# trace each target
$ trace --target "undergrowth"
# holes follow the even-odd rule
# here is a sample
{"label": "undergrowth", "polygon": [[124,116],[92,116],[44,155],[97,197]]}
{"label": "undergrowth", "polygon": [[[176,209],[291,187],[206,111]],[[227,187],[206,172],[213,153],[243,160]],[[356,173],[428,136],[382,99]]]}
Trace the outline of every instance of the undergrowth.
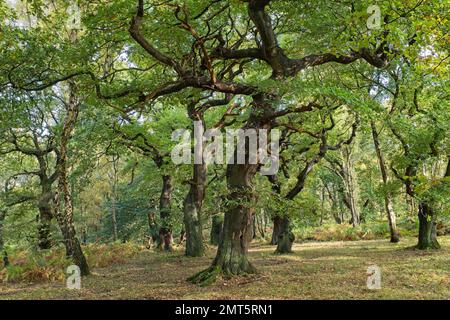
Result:
{"label": "undergrowth", "polygon": [[[9,253],[10,266],[0,270],[0,282],[30,282],[28,283],[51,281],[51,282],[62,281],[66,278],[65,272],[68,266],[72,264],[70,260],[66,258],[64,248],[60,247],[56,247],[48,250],[39,251],[33,250],[17,250]],[[112,244],[89,244],[83,247],[83,251],[91,268],[101,268],[111,266],[109,265],[124,263],[144,248],[133,243],[114,243]]]}

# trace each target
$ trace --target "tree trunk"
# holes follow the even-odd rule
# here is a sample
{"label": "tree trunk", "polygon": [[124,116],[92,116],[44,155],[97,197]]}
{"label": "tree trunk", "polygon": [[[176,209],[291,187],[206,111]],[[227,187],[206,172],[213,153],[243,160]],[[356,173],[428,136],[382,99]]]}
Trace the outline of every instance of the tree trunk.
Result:
{"label": "tree trunk", "polygon": [[186,244],[185,255],[187,256],[196,257],[203,256],[205,251],[203,240],[203,231],[201,217],[201,211],[203,204],[205,194],[206,172],[206,164],[194,164],[193,169],[193,178],[190,184],[190,188],[183,204],[184,220],[186,235]]}
{"label": "tree trunk", "polygon": [[183,228],[180,233],[179,242],[181,244],[186,241],[186,232]]}
{"label": "tree trunk", "polygon": [[50,177],[47,176],[47,163],[44,157],[39,156],[38,160],[40,167],[39,175],[40,179],[41,193],[37,204],[39,212],[38,229],[38,248],[42,250],[49,249],[53,245],[51,237],[51,224],[53,217],[52,206],[53,196],[52,185],[57,176],[56,173]]}
{"label": "tree trunk", "polygon": [[436,226],[437,222],[436,219],[436,215],[431,207],[426,202],[421,202],[419,205],[419,211],[418,215],[419,221],[419,232],[417,248],[421,250],[430,249],[440,249],[440,245],[437,240],[437,233]]}
{"label": "tree trunk", "polygon": [[[66,115],[61,135],[60,147],[58,151],[57,169],[59,173],[58,176],[58,189],[55,193],[55,214],[63,236],[63,240],[66,250],[66,255],[80,268],[82,276],[89,275],[90,271],[85,257],[82,251],[80,243],[76,235],[73,220],[73,204],[69,186],[67,170],[68,150],[68,144],[74,128],[77,118],[79,105],[74,93],[74,86],[71,82],[70,87],[70,92],[69,103],[67,104]],[[61,206],[61,200],[63,200],[63,205]],[[61,212],[61,207],[64,209]]]}
{"label": "tree trunk", "polygon": [[386,213],[388,217],[390,232],[390,241],[391,243],[395,243],[399,242],[399,235],[396,224],[396,216],[393,209],[392,199],[392,195],[388,194],[390,195],[385,195],[385,207]]}
{"label": "tree trunk", "polygon": [[[278,243],[278,239],[281,232],[282,217],[276,213],[272,214],[273,228],[271,240],[270,244],[273,245],[277,245]],[[279,196],[281,196],[281,185],[280,183],[277,175],[267,177],[272,184],[272,190]]]}
{"label": "tree trunk", "polygon": [[184,201],[183,206],[184,218],[184,222],[186,233],[186,243],[185,254],[186,256],[195,257],[204,256],[203,233],[202,235],[203,230],[201,222],[200,213],[201,207],[197,206],[193,198],[192,192],[190,191]]}
{"label": "tree trunk", "polygon": [[[399,242],[399,236],[396,224],[396,218],[395,213],[393,209],[392,198],[392,194],[386,190],[384,197],[385,208],[389,224],[390,232],[390,240],[393,244]],[[383,154],[381,148],[378,134],[375,122],[373,120],[371,123],[372,134],[375,148],[382,176],[383,184],[386,189],[388,182],[388,176],[385,162]]]}
{"label": "tree trunk", "polygon": [[219,243],[222,230],[223,226],[224,218],[222,214],[217,214],[212,216],[212,221],[210,237],[210,243],[214,245],[218,245]]}
{"label": "tree trunk", "polygon": [[257,222],[258,230],[262,238],[265,239],[266,237],[266,224],[267,226],[266,219],[267,217],[264,210],[262,208],[260,219],[257,220]]}
{"label": "tree trunk", "polygon": [[272,236],[270,244],[273,245],[277,245],[278,243],[278,239],[281,232],[281,228],[282,220],[283,220],[279,215],[275,215],[272,220],[273,220],[273,229]]}
{"label": "tree trunk", "polygon": [[[441,247],[437,240],[437,215],[429,204],[423,201],[419,203],[419,211],[418,215],[419,221],[419,232],[417,248],[421,250],[430,249],[440,249]],[[446,171],[444,175],[444,179],[450,177],[450,157],[449,155]]]}
{"label": "tree trunk", "polygon": [[7,267],[9,264],[8,256],[5,248],[4,247],[3,228],[7,210],[0,209],[0,252],[2,256],[3,264],[4,267]]}
{"label": "tree trunk", "polygon": [[280,232],[278,236],[277,246],[276,253],[281,253],[279,254],[287,253],[291,253],[292,251],[292,246],[295,240],[295,237],[291,230],[290,221],[291,220],[287,217],[283,218],[281,218],[280,228]]}
{"label": "tree trunk", "polygon": [[252,180],[258,169],[257,165],[236,164],[238,165],[228,165],[227,175],[230,192],[229,198],[230,202],[235,204],[229,208],[225,214],[223,227],[218,250],[217,255],[213,263],[213,266],[220,268],[223,273],[233,275],[248,273],[255,273],[255,269],[248,260],[247,256],[248,246],[252,239],[253,233],[252,229],[253,227],[254,209],[251,203],[254,201],[254,194],[252,188]]}
{"label": "tree trunk", "polygon": [[148,219],[148,223],[149,227],[150,238],[154,244],[159,244],[159,234],[158,227],[155,216],[155,213],[151,212],[150,211],[147,215]]}
{"label": "tree trunk", "polygon": [[162,179],[163,183],[162,190],[160,198],[160,211],[161,225],[159,231],[159,238],[158,249],[163,249],[166,251],[173,251],[173,246],[172,248],[173,243],[172,228],[170,219],[171,217],[171,200],[173,189],[171,176],[167,175],[163,175]]}
{"label": "tree trunk", "polygon": [[356,187],[354,179],[354,172],[353,165],[351,157],[351,151],[349,145],[341,149],[343,157],[342,170],[343,178],[345,189],[345,202],[351,214],[351,218],[350,223],[355,227],[360,224],[360,215],[357,203],[357,196]]}
{"label": "tree trunk", "polygon": [[112,213],[112,217],[113,235],[113,241],[117,241],[118,239],[118,229],[117,225],[116,206],[116,202],[115,193],[113,190],[112,200],[111,198]]}
{"label": "tree trunk", "polygon": [[[259,169],[260,165],[249,163],[250,150],[249,141],[245,141],[245,164],[237,164],[238,149],[235,147],[234,156],[234,162],[227,165],[227,183],[229,192],[228,197],[228,207],[225,214],[224,223],[216,256],[211,267],[187,279],[195,283],[199,283],[205,285],[214,281],[217,275],[221,273],[228,276],[244,274],[255,273],[256,269],[249,261],[247,255],[249,245],[252,239],[253,234],[252,230],[255,211],[254,208],[255,194],[253,188],[253,179]],[[269,116],[273,114],[273,105],[274,101],[266,101],[264,95],[258,95],[253,97],[253,109],[251,114],[244,129],[250,128],[255,130],[266,129],[270,132],[272,125],[272,120],[269,120]]]}
{"label": "tree trunk", "polygon": [[111,211],[113,240],[116,241],[118,240],[118,235],[117,212],[117,193],[118,175],[118,171],[117,164],[119,160],[119,156],[117,155],[113,155],[111,160],[112,166],[112,172],[108,173],[109,177],[111,190]]}
{"label": "tree trunk", "polygon": [[50,249],[52,245],[51,234],[50,227],[51,229],[51,221],[53,216],[51,207],[48,205],[43,206],[39,205],[39,214],[38,237],[38,248],[42,250]]}

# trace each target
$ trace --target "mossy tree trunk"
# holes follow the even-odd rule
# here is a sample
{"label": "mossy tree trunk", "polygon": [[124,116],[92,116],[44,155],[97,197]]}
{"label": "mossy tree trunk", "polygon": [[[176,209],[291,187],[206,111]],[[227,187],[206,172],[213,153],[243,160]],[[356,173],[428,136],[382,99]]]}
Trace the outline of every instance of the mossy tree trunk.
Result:
{"label": "mossy tree trunk", "polygon": [[[227,276],[256,273],[256,269],[250,262],[247,256],[249,245],[253,237],[253,221],[255,213],[254,205],[255,195],[253,188],[253,180],[260,167],[260,164],[250,164],[250,143],[247,139],[245,142],[245,163],[241,164],[237,163],[238,153],[238,149],[235,147],[234,156],[234,161],[227,166],[227,171],[226,175],[228,188],[228,205],[224,217],[224,223],[216,256],[212,263],[211,267],[189,278],[191,282],[205,285],[213,282],[218,274],[223,274]],[[272,114],[273,110],[273,100],[266,99],[266,95],[255,95],[253,98],[253,109],[251,114],[244,129],[250,128],[255,130],[266,129],[269,133],[273,123],[268,117],[268,114]]]}
{"label": "mossy tree trunk", "polygon": [[160,197],[160,211],[161,225],[159,231],[159,239],[158,248],[167,251],[173,251],[173,239],[171,221],[171,201],[173,189],[172,182],[172,177],[168,175],[162,175],[162,189]]}
{"label": "mossy tree trunk", "polygon": [[38,235],[38,248],[42,250],[50,249],[52,245],[51,234],[51,223],[53,215],[52,216],[52,211],[51,207],[47,206],[39,206],[39,212]]}
{"label": "mossy tree trunk", "polygon": [[212,216],[212,220],[210,236],[210,243],[214,245],[218,245],[219,243],[222,230],[223,226],[224,218],[223,214],[217,214]]}
{"label": "mossy tree trunk", "polygon": [[44,171],[46,170],[45,165],[44,168],[41,168],[42,176],[40,173],[41,193],[40,197],[38,200],[39,217],[38,230],[38,248],[42,250],[48,249],[52,247],[51,230],[51,224],[53,217],[52,207],[53,195],[52,187],[53,179],[56,179],[56,175],[49,179]]}
{"label": "mossy tree trunk", "polygon": [[[190,118],[193,122],[194,142],[195,140],[194,155],[195,161],[192,170],[192,178],[189,182],[190,186],[189,191],[185,198],[183,203],[184,223],[186,234],[186,240],[185,255],[193,257],[203,256],[205,251],[203,240],[203,232],[201,212],[205,196],[207,166],[206,165],[203,152],[204,146],[203,136],[205,129],[205,123],[203,117],[203,113],[196,111],[195,106],[197,102],[195,99],[188,107],[188,113]],[[201,135],[201,139],[197,138]]]}
{"label": "mossy tree trunk", "polygon": [[291,229],[290,219],[287,217],[283,217],[285,218],[281,218],[280,229],[279,235],[278,236],[276,253],[281,253],[279,254],[287,253],[291,253],[292,251],[292,246],[295,240],[295,237]]}
{"label": "mossy tree trunk", "polygon": [[[53,244],[51,236],[51,225],[53,218],[53,211],[52,204],[54,195],[52,187],[60,172],[56,169],[53,174],[49,175],[48,172],[48,159],[46,153],[36,152],[35,155],[39,165],[39,169],[38,174],[40,182],[41,192],[37,203],[39,212],[38,231],[38,248],[42,250],[51,248]],[[37,141],[35,144],[36,149],[40,149]],[[54,149],[49,149],[49,151]]]}
{"label": "mossy tree trunk", "polygon": [[[419,204],[418,216],[419,222],[419,232],[417,248],[421,250],[430,249],[440,249],[441,247],[437,239],[437,215],[432,206],[425,201],[421,201]],[[449,154],[448,159],[447,167],[444,175],[444,179],[450,177],[450,156]],[[450,182],[444,181],[444,183],[448,186]]]}
{"label": "mossy tree trunk", "polygon": [[191,185],[190,190],[187,195],[183,203],[184,221],[185,228],[186,234],[186,245],[185,254],[186,256],[197,257],[204,255],[203,230],[201,220],[201,209],[203,202],[203,190],[201,191],[197,190],[200,188],[204,189],[198,185],[195,185],[195,177],[194,181]]}
{"label": "mossy tree trunk", "polygon": [[229,165],[227,172],[227,178],[229,187],[231,192],[229,196],[230,207],[225,214],[224,218],[224,222],[217,254],[213,262],[213,266],[220,268],[224,274],[236,275],[248,273],[253,273],[256,271],[249,261],[247,255],[248,247],[253,237],[253,220],[255,212],[253,208],[254,194],[252,188],[252,180],[258,169],[258,165],[242,164]]}
{"label": "mossy tree trunk", "polygon": [[270,244],[273,245],[277,245],[278,243],[278,239],[281,232],[281,230],[282,218],[278,215],[274,215],[272,219],[273,223],[273,228],[271,240]]}
{"label": "mossy tree trunk", "polygon": [[417,248],[421,250],[430,249],[440,249],[440,245],[437,240],[437,232],[436,227],[437,223],[436,219],[436,215],[432,207],[428,204],[422,201],[419,205],[418,220],[419,218],[419,232]]}

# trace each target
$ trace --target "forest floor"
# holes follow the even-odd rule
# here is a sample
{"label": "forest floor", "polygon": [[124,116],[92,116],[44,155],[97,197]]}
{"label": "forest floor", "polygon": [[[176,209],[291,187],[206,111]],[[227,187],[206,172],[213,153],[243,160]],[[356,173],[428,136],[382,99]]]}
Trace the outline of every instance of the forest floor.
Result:
{"label": "forest floor", "polygon": [[[188,283],[186,278],[207,267],[216,253],[214,247],[208,248],[208,254],[202,258],[188,258],[183,256],[182,247],[171,253],[163,253],[150,250],[143,250],[127,262],[106,267],[93,269],[91,276],[82,279],[82,290],[67,290],[62,283],[10,284],[0,283],[0,299],[450,299],[449,275],[450,271],[450,236],[438,237],[443,248],[439,251],[419,251],[411,248],[417,240],[411,238],[403,238],[399,244],[391,244],[385,240],[356,241],[352,242],[307,242],[293,245],[294,253],[287,255],[275,255],[273,246],[254,243],[250,251],[250,259],[260,272],[256,275],[229,279],[220,279],[214,284],[207,287],[202,287]],[[367,268],[373,264],[381,268],[381,290],[369,290],[366,285],[367,279]]]}

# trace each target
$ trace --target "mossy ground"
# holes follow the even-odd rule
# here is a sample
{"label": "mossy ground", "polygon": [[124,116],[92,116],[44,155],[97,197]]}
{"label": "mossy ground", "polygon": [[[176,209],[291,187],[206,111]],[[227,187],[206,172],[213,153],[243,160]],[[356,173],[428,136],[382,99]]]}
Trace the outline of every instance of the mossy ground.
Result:
{"label": "mossy ground", "polygon": [[[347,242],[310,242],[294,245],[292,255],[274,255],[275,246],[254,243],[250,251],[250,260],[259,271],[256,275],[226,279],[220,278],[214,283],[206,287],[201,287],[190,283],[185,279],[208,267],[215,253],[215,247],[208,248],[206,257],[198,258],[188,258],[183,256],[182,248],[177,249],[172,253],[167,253],[144,250],[126,262],[122,261],[106,267],[93,268],[92,275],[83,279],[81,291],[65,290],[63,281],[36,283],[0,283],[0,299],[450,299],[449,275],[450,271],[450,236],[438,237],[443,249],[436,251],[421,251],[410,249],[417,243],[415,238],[403,238],[399,244],[392,244],[385,240],[378,240]],[[378,290],[370,290],[366,288],[367,267],[371,265],[378,265],[382,272],[382,288]]]}

